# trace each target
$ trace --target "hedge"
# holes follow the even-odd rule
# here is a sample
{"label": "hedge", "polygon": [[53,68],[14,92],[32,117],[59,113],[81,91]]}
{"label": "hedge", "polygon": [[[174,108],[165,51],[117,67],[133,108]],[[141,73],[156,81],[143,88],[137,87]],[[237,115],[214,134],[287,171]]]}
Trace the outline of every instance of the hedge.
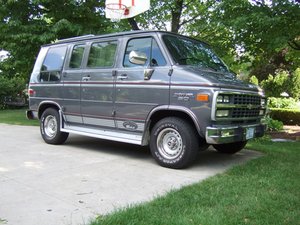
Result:
{"label": "hedge", "polygon": [[300,125],[300,109],[284,109],[274,108],[270,108],[270,112],[269,113],[271,118],[277,120],[281,121],[286,125]]}

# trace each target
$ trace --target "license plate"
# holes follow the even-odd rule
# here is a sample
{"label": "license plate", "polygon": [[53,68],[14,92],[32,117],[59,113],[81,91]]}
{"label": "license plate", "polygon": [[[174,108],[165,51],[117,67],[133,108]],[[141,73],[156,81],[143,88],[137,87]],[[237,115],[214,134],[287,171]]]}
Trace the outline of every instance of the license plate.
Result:
{"label": "license plate", "polygon": [[255,128],[247,128],[246,131],[246,140],[250,139],[254,137]]}

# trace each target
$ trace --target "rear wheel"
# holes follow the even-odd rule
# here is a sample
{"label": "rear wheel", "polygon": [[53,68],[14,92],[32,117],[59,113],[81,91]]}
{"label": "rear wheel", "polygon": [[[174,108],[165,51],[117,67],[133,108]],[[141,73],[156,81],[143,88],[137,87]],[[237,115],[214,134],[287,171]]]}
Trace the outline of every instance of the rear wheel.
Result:
{"label": "rear wheel", "polygon": [[195,160],[198,152],[198,138],[197,131],[186,121],[182,119],[175,117],[168,117],[163,119],[156,123],[151,131],[150,148],[152,154],[154,158],[161,166],[170,168],[174,168],[178,169],[187,167]]}
{"label": "rear wheel", "polygon": [[40,128],[41,134],[45,142],[49,144],[61,144],[65,142],[67,140],[69,133],[61,132],[60,129],[60,123],[61,123],[59,114],[57,110],[53,108],[47,108],[43,113],[41,117],[40,124]]}
{"label": "rear wheel", "polygon": [[248,141],[242,141],[240,142],[236,142],[232,143],[224,144],[213,145],[214,148],[218,151],[222,153],[228,154],[232,154],[236,153],[240,151],[246,146],[247,142]]}

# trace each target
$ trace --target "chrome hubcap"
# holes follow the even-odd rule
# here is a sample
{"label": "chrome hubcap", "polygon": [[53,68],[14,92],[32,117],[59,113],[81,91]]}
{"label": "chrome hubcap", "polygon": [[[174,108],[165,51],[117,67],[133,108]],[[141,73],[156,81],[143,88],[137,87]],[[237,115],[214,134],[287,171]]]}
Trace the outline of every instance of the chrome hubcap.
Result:
{"label": "chrome hubcap", "polygon": [[163,129],[159,134],[157,140],[157,145],[159,153],[165,158],[168,159],[174,159],[178,157],[181,153],[183,149],[183,145],[181,136],[179,133],[179,132],[172,128],[165,128],[167,129]]}
{"label": "chrome hubcap", "polygon": [[55,137],[55,136],[57,132],[57,121],[55,117],[51,115],[50,115],[46,117],[44,123],[44,131],[47,136],[51,138]]}

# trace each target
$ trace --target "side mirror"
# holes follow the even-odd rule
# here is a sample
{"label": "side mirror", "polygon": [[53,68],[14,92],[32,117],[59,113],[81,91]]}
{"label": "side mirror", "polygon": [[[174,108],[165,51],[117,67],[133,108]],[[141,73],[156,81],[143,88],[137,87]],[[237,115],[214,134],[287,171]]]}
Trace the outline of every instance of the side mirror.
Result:
{"label": "side mirror", "polygon": [[147,61],[147,55],[145,53],[136,51],[131,51],[129,55],[129,61],[134,64],[140,65],[144,65]]}

